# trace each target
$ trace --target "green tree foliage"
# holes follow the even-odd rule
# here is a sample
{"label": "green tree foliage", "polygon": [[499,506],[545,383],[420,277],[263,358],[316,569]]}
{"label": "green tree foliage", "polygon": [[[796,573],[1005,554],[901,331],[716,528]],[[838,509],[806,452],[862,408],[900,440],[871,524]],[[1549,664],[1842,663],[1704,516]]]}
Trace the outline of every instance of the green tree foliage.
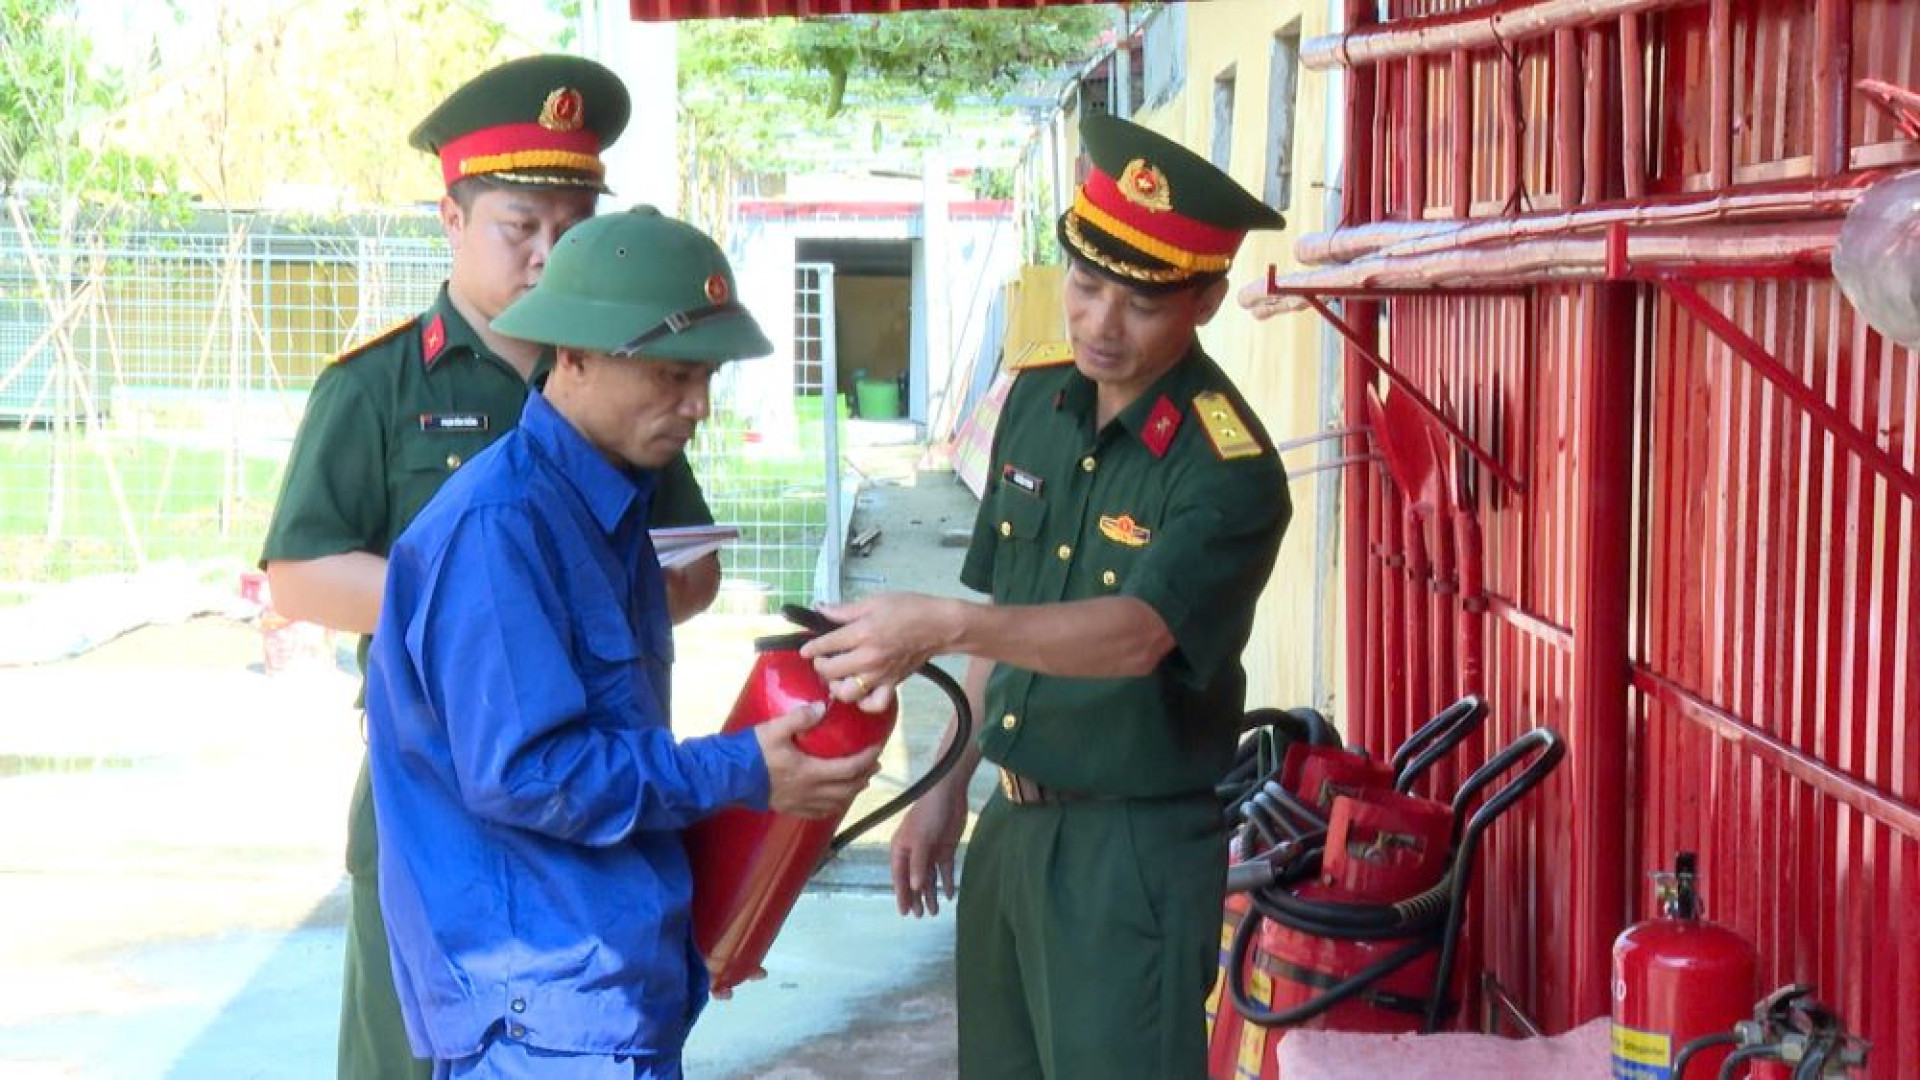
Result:
{"label": "green tree foliage", "polygon": [[502,59],[503,26],[479,5],[440,0],[367,0],[298,4],[222,0],[210,11],[202,8],[200,22],[210,28],[211,40],[202,39],[191,62],[171,65],[148,93],[128,108],[147,151],[174,160],[184,183],[209,202],[227,206],[257,206],[285,184],[326,191],[349,203],[380,205],[435,199],[443,188],[435,161],[406,147],[407,134],[432,106],[471,75]]}
{"label": "green tree foliage", "polygon": [[966,139],[955,137],[964,118],[1007,117],[1006,99],[1090,55],[1114,16],[1106,6],[1074,6],[1012,11],[940,11],[800,20],[720,20],[687,22],[680,29],[681,98],[696,155],[724,154],[746,170],[777,173],[796,166],[818,166],[822,144],[831,143],[867,156],[890,146],[908,150],[937,144],[964,155]]}
{"label": "green tree foliage", "polygon": [[152,209],[169,188],[167,168],[159,158],[126,151],[121,144],[127,123],[120,110],[126,99],[120,73],[100,70],[93,61],[91,44],[75,22],[75,0],[0,0],[0,197],[25,196],[35,203],[56,207],[56,217],[69,226],[84,215],[103,215],[134,207]]}

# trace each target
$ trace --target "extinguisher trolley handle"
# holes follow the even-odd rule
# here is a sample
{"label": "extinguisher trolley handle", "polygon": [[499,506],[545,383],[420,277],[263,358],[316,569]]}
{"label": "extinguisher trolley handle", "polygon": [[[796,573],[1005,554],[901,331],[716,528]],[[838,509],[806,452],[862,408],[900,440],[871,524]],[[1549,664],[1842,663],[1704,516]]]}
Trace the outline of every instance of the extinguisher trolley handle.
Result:
{"label": "extinguisher trolley handle", "polygon": [[[1469,775],[1451,802],[1457,838],[1449,878],[1449,913],[1444,925],[1442,947],[1425,1026],[1427,1032],[1437,1031],[1443,1019],[1444,992],[1449,983],[1458,946],[1459,934],[1480,839],[1485,830],[1515,803],[1540,784],[1566,755],[1565,743],[1553,730],[1537,727],[1523,734]],[[1527,766],[1475,809],[1462,831],[1460,823],[1477,795],[1494,780],[1524,760]]]}
{"label": "extinguisher trolley handle", "polygon": [[1390,765],[1395,777],[1393,787],[1396,792],[1405,794],[1426,770],[1477,731],[1488,712],[1488,704],[1478,695],[1466,695],[1448,706],[1408,737],[1392,755]]}

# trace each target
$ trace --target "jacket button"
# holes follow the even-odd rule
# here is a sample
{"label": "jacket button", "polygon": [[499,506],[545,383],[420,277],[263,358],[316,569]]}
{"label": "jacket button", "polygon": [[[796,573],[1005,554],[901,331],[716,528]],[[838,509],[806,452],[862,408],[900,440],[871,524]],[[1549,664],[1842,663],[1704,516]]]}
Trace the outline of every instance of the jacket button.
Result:
{"label": "jacket button", "polygon": [[1004,730],[1012,730],[1017,726],[1018,720],[1016,715],[1012,713],[1006,713],[1001,720],[1001,725]]}
{"label": "jacket button", "polygon": [[1072,556],[1073,550],[1070,545],[1062,544],[1057,550],[1058,558],[1063,561],[1069,560]]}
{"label": "jacket button", "polygon": [[510,1032],[511,1037],[517,1039],[524,1038],[526,1034],[525,1028],[519,1024],[511,1025]]}
{"label": "jacket button", "polygon": [[1011,522],[1002,521],[999,526],[999,534],[1003,537],[1010,537],[1012,530]]}
{"label": "jacket button", "polygon": [[1109,569],[1102,574],[1102,583],[1110,588],[1117,584],[1118,577],[1115,571]]}
{"label": "jacket button", "polygon": [[1088,455],[1082,459],[1080,464],[1083,471],[1089,473],[1094,472],[1097,468],[1098,461],[1093,455]]}
{"label": "jacket button", "polygon": [[449,453],[445,459],[446,467],[450,470],[456,469],[462,464],[462,460],[461,456],[455,453]]}
{"label": "jacket button", "polygon": [[526,1009],[526,1004],[524,1000],[516,998],[510,1004],[511,1010],[516,1013],[524,1013]]}

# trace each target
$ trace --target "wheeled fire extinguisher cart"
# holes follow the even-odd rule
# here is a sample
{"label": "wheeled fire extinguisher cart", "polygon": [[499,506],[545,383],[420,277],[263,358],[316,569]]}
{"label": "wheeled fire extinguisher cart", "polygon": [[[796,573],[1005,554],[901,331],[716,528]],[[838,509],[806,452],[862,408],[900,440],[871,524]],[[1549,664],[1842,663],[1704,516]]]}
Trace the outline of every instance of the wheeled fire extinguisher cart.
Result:
{"label": "wheeled fire extinguisher cart", "polygon": [[[853,840],[918,799],[954,767],[970,738],[972,719],[964,691],[952,678],[929,662],[916,673],[937,685],[954,705],[956,721],[953,739],[929,771],[884,805],[836,835],[839,818],[806,819],[782,813],[730,807],[696,823],[686,838],[693,872],[694,941],[707,961],[714,991],[723,993],[755,974],[809,877]],[[828,687],[798,650],[813,637],[834,629],[836,624],[812,610],[789,606],[782,613],[803,630],[755,641],[756,661],[722,730],[740,732],[812,702],[829,702],[822,720],[795,739],[801,751],[820,757],[846,756],[886,742],[897,721],[897,697],[880,713],[832,700]]]}
{"label": "wheeled fire extinguisher cart", "polygon": [[1324,748],[1299,748],[1297,770],[1283,773],[1242,804],[1242,814],[1262,823],[1268,849],[1229,871],[1229,889],[1247,893],[1248,909],[1236,927],[1222,974],[1227,994],[1245,1025],[1228,1073],[1225,1061],[1213,1062],[1215,1079],[1275,1080],[1276,1049],[1285,1029],[1306,1026],[1373,1032],[1438,1030],[1454,1010],[1453,975],[1476,856],[1487,828],[1549,775],[1566,753],[1562,740],[1546,728],[1526,732],[1469,775],[1448,803],[1409,793],[1420,773],[1472,733],[1486,713],[1478,699],[1463,699],[1417,733],[1387,764]]}

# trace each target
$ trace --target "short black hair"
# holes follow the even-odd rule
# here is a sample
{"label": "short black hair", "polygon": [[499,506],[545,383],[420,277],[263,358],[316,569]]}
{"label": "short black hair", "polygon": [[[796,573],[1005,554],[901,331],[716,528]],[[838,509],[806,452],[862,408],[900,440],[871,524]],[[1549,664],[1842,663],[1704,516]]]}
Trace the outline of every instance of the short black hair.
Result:
{"label": "short black hair", "polygon": [[463,213],[469,212],[479,196],[487,192],[507,190],[516,186],[499,180],[489,175],[483,174],[461,178],[448,188],[447,195],[454,200]]}

